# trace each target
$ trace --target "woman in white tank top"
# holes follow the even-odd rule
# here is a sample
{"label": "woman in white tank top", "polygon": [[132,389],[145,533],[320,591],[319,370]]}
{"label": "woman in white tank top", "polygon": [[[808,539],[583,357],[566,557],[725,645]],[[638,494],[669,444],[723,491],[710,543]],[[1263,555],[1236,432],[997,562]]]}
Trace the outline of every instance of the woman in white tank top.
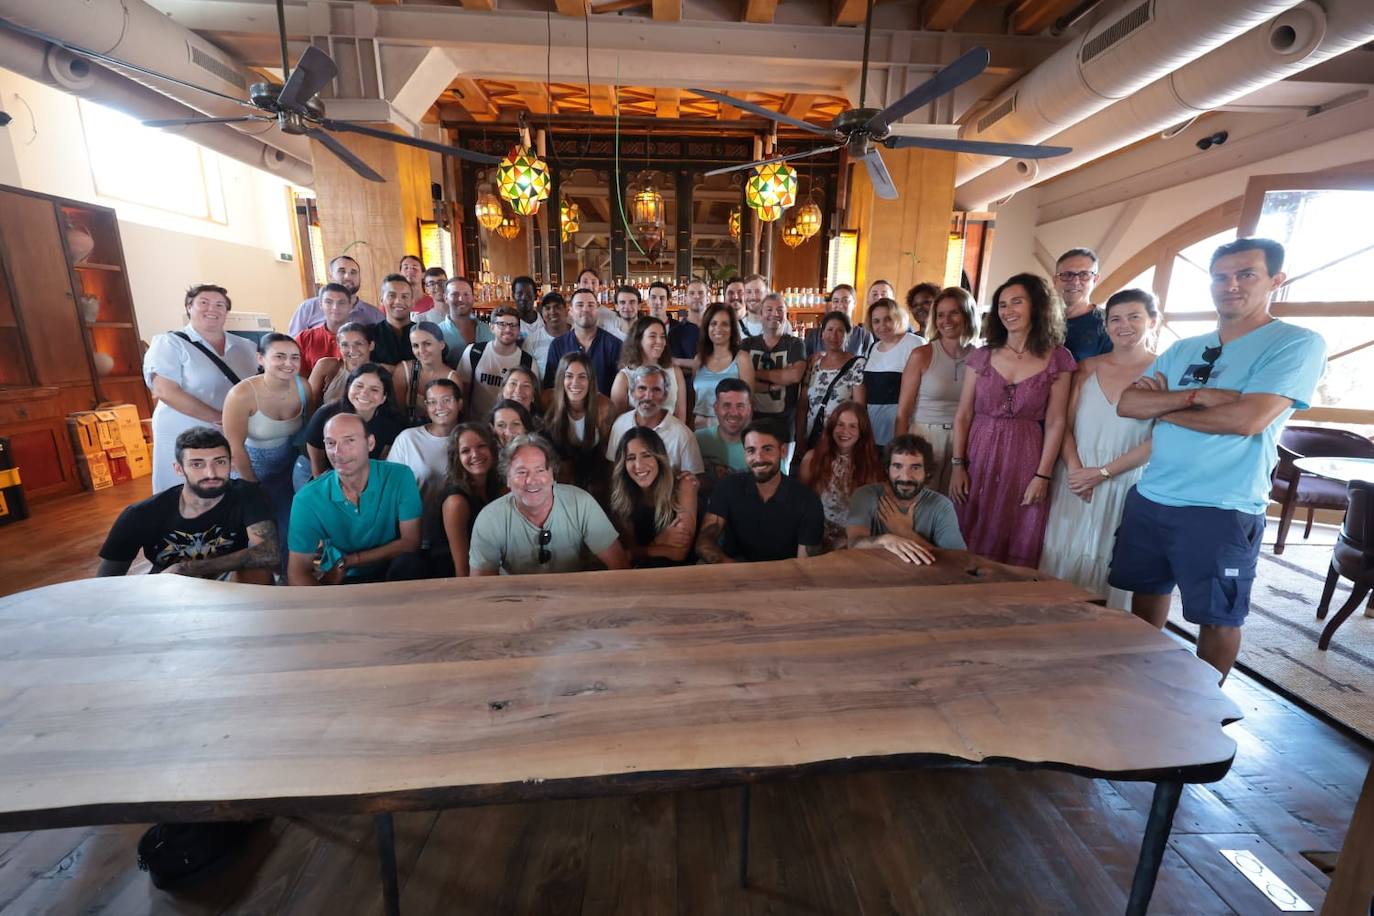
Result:
{"label": "woman in white tank top", "polygon": [[971,295],[960,287],[950,287],[940,292],[933,303],[929,323],[930,343],[916,349],[910,355],[903,373],[896,428],[922,437],[931,444],[936,466],[925,469],[927,486],[948,496],[953,444],[953,428],[964,377],[964,362],[973,349],[972,342],[977,332],[976,306]]}

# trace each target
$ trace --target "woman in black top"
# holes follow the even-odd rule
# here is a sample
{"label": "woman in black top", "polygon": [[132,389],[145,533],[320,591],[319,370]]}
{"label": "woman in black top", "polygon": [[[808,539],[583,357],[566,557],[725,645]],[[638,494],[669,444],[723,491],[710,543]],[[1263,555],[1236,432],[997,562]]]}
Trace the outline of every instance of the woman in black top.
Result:
{"label": "woman in black top", "polygon": [[374,363],[363,363],[349,374],[343,397],[339,402],[323,406],[314,413],[306,431],[307,452],[311,465],[312,477],[317,477],[331,469],[324,445],[324,428],[329,419],[340,413],[354,413],[362,418],[368,433],[375,441],[369,457],[380,460],[385,459],[394,440],[406,426],[396,414],[392,394],[392,374],[384,367]]}
{"label": "woman in black top", "polygon": [[698,481],[694,475],[686,471],[674,477],[666,449],[659,435],[651,429],[634,426],[623,438],[617,450],[611,482],[610,515],[636,567],[684,564],[690,554],[696,538]]}

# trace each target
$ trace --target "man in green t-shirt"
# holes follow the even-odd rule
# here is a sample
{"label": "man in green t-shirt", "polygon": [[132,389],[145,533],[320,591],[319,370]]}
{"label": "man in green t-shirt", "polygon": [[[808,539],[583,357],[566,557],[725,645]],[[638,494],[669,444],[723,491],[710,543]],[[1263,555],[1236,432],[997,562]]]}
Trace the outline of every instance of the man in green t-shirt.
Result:
{"label": "man in green t-shirt", "polygon": [[552,445],[538,434],[517,436],[502,450],[501,469],[510,493],[486,505],[477,516],[471,536],[469,561],[472,576],[565,572],[596,568],[594,558],[607,569],[628,569],[631,560],[620,543],[617,531],[591,495],[574,486],[554,483],[558,460]]}
{"label": "man in green t-shirt", "polygon": [[933,448],[924,438],[909,434],[893,437],[886,450],[888,482],[866,485],[852,494],[847,529],[850,548],[886,549],[909,563],[929,564],[934,562],[936,549],[966,549],[953,504],[948,497],[925,487],[926,469],[933,466]]}
{"label": "man in green t-shirt", "polygon": [[703,478],[707,491],[717,481],[730,474],[748,470],[742,439],[742,431],[753,420],[752,393],[747,383],[737,378],[725,378],[716,385],[713,407],[717,422],[715,426],[697,430],[695,434],[705,467]]}

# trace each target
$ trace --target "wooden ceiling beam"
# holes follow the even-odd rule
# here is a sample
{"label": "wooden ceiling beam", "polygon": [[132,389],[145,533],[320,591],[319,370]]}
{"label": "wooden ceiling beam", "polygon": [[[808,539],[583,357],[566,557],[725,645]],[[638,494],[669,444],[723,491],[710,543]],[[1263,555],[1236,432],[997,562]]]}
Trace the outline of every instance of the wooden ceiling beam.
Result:
{"label": "wooden ceiling beam", "polygon": [[865,0],[831,0],[831,21],[833,25],[860,25],[865,21],[867,7]]}
{"label": "wooden ceiling beam", "polygon": [[976,0],[934,0],[928,6],[923,27],[928,30],[952,30],[973,5]]}
{"label": "wooden ceiling beam", "polygon": [[531,114],[543,115],[551,113],[550,108],[550,101],[542,84],[522,82],[517,84],[517,90],[521,101]]}
{"label": "wooden ceiling beam", "polygon": [[767,24],[773,23],[778,0],[746,0],[743,12],[743,20],[750,23]]}
{"label": "wooden ceiling beam", "polygon": [[461,0],[463,8],[470,10],[481,11],[491,11],[495,9],[494,0]]}
{"label": "wooden ceiling beam", "polygon": [[558,13],[565,16],[571,16],[580,17],[584,15],[585,5],[585,0],[555,0],[555,6]]}
{"label": "wooden ceiling beam", "polygon": [[1077,5],[1078,0],[1037,0],[1037,2],[1027,3],[1018,8],[1012,18],[1012,26],[1014,33],[1026,35],[1039,33],[1054,23],[1057,19],[1066,14]]}
{"label": "wooden ceiling beam", "polygon": [[595,116],[609,117],[614,115],[613,102],[610,87],[603,85],[593,85],[591,89],[590,104],[592,112]]}
{"label": "wooden ceiling beam", "polygon": [[815,95],[803,93],[789,94],[784,100],[781,109],[782,113],[794,118],[805,119],[815,99]]}
{"label": "wooden ceiling beam", "polygon": [[473,79],[461,78],[454,81],[451,87],[458,95],[459,104],[477,121],[491,121],[496,119],[500,113],[498,108],[487,93]]}
{"label": "wooden ceiling beam", "polygon": [[667,118],[676,119],[680,117],[680,90],[671,88],[657,88],[655,92],[656,113],[658,118]]}
{"label": "wooden ceiling beam", "polygon": [[682,0],[652,0],[652,19],[659,21],[680,21],[682,17]]}

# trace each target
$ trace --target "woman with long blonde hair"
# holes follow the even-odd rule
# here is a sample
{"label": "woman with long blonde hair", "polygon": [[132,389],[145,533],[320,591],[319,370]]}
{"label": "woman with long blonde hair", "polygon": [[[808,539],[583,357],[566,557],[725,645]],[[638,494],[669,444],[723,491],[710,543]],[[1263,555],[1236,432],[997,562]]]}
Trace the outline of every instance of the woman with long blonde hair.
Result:
{"label": "woman with long blonde hair", "polygon": [[674,476],[665,445],[657,433],[645,427],[633,427],[623,438],[618,448],[611,477],[610,514],[635,566],[660,566],[681,564],[687,560],[696,537],[698,483],[695,475],[685,472]]}

